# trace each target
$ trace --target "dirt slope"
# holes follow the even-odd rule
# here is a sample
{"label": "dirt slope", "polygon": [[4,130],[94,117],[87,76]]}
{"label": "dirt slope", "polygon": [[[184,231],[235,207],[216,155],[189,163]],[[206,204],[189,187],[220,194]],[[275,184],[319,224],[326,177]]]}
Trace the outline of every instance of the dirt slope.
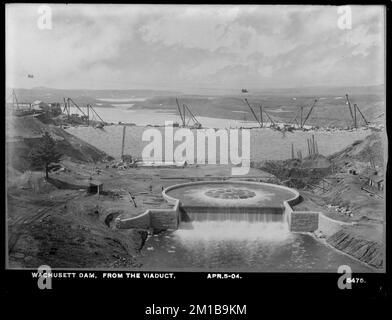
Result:
{"label": "dirt slope", "polygon": [[64,155],[64,157],[77,161],[86,162],[94,162],[112,158],[102,151],[74,136],[70,134],[61,128],[51,125],[44,124],[32,116],[26,117],[16,117],[7,119],[6,145],[7,151],[7,159],[9,164],[14,168],[21,171],[31,169],[30,162],[28,156],[31,150],[40,144],[42,136],[46,131],[50,133],[55,140],[57,140],[59,149]]}

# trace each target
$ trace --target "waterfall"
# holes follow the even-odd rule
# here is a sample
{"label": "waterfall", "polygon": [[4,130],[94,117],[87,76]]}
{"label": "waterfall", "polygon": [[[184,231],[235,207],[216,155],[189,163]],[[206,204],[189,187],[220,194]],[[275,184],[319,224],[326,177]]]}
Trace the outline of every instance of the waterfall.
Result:
{"label": "waterfall", "polygon": [[223,240],[251,240],[279,241],[287,239],[290,235],[289,227],[286,216],[282,208],[264,208],[258,212],[242,212],[242,210],[227,210],[214,210],[207,212],[188,211],[183,213],[179,228],[174,234],[184,241]]}

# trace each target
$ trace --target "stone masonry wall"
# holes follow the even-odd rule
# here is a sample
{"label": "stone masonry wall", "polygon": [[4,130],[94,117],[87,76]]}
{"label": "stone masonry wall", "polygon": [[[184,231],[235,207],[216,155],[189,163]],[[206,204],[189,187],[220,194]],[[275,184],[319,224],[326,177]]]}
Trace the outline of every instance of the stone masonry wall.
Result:
{"label": "stone masonry wall", "polygon": [[290,222],[290,230],[293,232],[313,232],[318,229],[319,217],[319,213],[317,212],[306,212],[294,211],[291,213]]}

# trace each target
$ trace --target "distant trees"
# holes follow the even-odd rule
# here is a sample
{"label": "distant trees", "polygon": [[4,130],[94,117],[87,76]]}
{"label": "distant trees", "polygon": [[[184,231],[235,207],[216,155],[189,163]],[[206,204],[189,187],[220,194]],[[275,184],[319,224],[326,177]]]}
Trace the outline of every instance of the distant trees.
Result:
{"label": "distant trees", "polygon": [[62,155],[57,149],[56,142],[47,131],[42,137],[41,142],[39,146],[32,150],[29,156],[33,164],[34,165],[40,168],[44,168],[45,170],[46,177],[48,180],[49,167],[51,163],[58,163]]}

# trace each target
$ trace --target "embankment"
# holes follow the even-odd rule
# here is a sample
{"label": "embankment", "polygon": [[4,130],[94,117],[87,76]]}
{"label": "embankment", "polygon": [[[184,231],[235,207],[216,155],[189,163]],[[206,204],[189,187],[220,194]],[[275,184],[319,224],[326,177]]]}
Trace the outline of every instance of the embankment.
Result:
{"label": "embankment", "polygon": [[33,117],[17,117],[10,119],[7,123],[7,135],[6,139],[7,157],[8,163],[14,168],[21,171],[32,169],[29,157],[30,152],[41,143],[41,137],[45,132],[49,132],[53,138],[57,141],[57,146],[63,155],[75,161],[90,162],[100,161],[104,159],[112,159],[106,153],[65,131],[64,129],[51,125],[44,124]]}
{"label": "embankment", "polygon": [[371,241],[359,238],[347,231],[342,229],[326,239],[328,244],[343,252],[352,256],[359,260],[368,264],[378,269],[383,268],[383,249],[381,245],[375,241]]}

